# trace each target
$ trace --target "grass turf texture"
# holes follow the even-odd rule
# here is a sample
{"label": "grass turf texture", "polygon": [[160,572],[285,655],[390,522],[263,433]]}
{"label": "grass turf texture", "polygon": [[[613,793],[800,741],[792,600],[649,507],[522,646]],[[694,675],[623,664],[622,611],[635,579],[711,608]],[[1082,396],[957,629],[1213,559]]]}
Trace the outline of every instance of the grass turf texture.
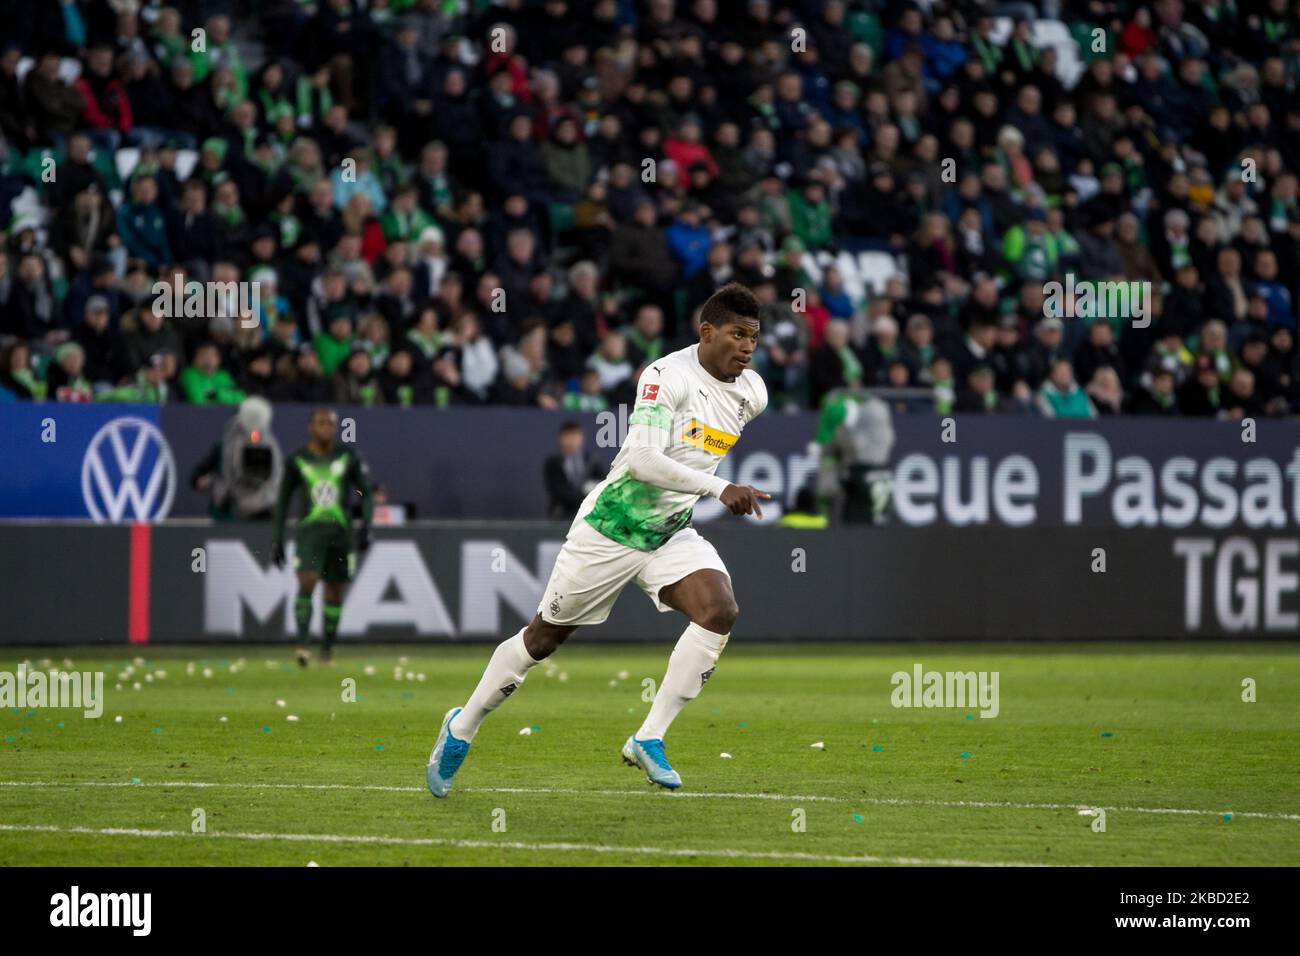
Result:
{"label": "grass turf texture", "polygon": [[[733,641],[713,678],[672,727],[667,749],[691,796],[661,793],[619,760],[619,748],[645,714],[641,680],[661,678],[669,647],[601,645],[574,640],[484,723],[450,798],[438,802],[424,790],[423,771],[442,714],[472,689],[491,650],[487,647],[342,647],[336,668],[300,671],[284,647],[146,648],[133,676],[118,677],[133,659],[128,649],[2,649],[0,669],[60,667],[66,655],[78,670],[105,669],[105,716],[93,721],[72,710],[0,710],[0,865],[607,864],[787,864],[930,861],[1113,865],[1300,864],[1300,780],[1293,771],[1300,714],[1300,647],[1281,645],[1054,645],[1050,646],[748,645]],[[918,662],[927,670],[1000,671],[1001,714],[981,720],[976,709],[894,709],[889,676]],[[1094,832],[1078,806],[1108,807],[1105,833]],[[1244,677],[1258,681],[1258,703],[1240,700]],[[342,702],[341,682],[356,679],[357,702]],[[205,812],[207,833],[191,833],[195,808]],[[393,678],[401,660],[425,681]],[[794,832],[795,809],[805,813],[805,832]],[[83,831],[160,831],[162,836]],[[332,842],[361,835],[390,841]]]}

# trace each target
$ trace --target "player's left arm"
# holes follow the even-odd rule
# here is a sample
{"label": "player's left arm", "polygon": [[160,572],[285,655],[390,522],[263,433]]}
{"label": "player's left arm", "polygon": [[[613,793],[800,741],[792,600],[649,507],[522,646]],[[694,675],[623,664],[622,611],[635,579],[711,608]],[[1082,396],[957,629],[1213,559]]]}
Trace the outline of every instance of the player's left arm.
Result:
{"label": "player's left arm", "polygon": [[368,467],[364,461],[355,450],[351,450],[351,468],[349,473],[352,486],[361,495],[361,521],[357,536],[357,549],[363,552],[369,549],[370,530],[374,507],[373,488]]}

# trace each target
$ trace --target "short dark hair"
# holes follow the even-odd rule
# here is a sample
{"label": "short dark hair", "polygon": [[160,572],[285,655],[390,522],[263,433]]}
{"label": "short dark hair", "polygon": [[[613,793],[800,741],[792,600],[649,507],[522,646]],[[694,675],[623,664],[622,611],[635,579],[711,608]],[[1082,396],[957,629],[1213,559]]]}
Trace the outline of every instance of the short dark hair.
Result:
{"label": "short dark hair", "polygon": [[702,306],[700,321],[719,328],[729,323],[744,319],[758,321],[760,310],[760,303],[752,291],[740,283],[732,282],[717,290]]}
{"label": "short dark hair", "polygon": [[570,419],[565,421],[561,426],[559,433],[561,435],[575,431],[582,432],[582,426],[578,421]]}

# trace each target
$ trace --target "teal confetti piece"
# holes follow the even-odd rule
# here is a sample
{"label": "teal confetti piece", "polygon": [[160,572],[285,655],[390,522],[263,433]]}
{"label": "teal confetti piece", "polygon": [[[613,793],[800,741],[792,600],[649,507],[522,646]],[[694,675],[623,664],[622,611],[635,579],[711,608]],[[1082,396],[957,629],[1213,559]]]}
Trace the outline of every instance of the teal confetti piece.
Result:
{"label": "teal confetti piece", "polygon": [[965,717],[966,720],[972,720],[974,719],[974,715],[968,713]]}
{"label": "teal confetti piece", "polygon": [[539,731],[542,729],[540,725],[532,725],[531,728],[534,731]]}
{"label": "teal confetti piece", "polygon": [[151,732],[155,734],[162,734],[164,730],[160,727],[154,727]]}
{"label": "teal confetti piece", "polygon": [[131,782],[134,784],[138,784],[142,782],[140,777],[133,777]]}
{"label": "teal confetti piece", "polygon": [[60,722],[56,725],[58,730],[64,729],[65,725],[64,722]]}
{"label": "teal confetti piece", "polygon": [[883,752],[884,748],[880,745],[873,745],[871,749],[875,752]]}
{"label": "teal confetti piece", "polygon": [[1228,812],[1223,814],[1222,818],[1225,822],[1233,820],[1233,813]]}
{"label": "teal confetti piece", "polygon": [[963,751],[960,756],[964,759],[967,759],[971,757],[971,753],[967,751]]}
{"label": "teal confetti piece", "polygon": [[864,816],[860,814],[853,814],[853,819],[855,823],[860,823],[864,821]]}
{"label": "teal confetti piece", "polygon": [[1101,732],[1100,736],[1104,738],[1110,738],[1114,736],[1113,732]]}
{"label": "teal confetti piece", "polygon": [[263,733],[267,733],[271,732],[271,728],[269,726],[265,726],[261,729]]}
{"label": "teal confetti piece", "polygon": [[17,741],[17,738],[14,736],[8,736],[4,739],[6,743],[13,743]]}
{"label": "teal confetti piece", "polygon": [[377,751],[381,751],[385,750],[385,745],[381,744],[377,744],[375,748]]}
{"label": "teal confetti piece", "polygon": [[743,721],[739,723],[739,728],[742,729],[747,729],[748,725],[747,722]]}

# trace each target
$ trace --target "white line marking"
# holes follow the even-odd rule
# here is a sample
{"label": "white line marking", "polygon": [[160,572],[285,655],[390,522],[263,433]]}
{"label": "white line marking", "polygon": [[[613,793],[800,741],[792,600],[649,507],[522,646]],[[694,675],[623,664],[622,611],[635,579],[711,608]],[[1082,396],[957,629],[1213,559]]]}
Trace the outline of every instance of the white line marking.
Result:
{"label": "white line marking", "polygon": [[[661,799],[744,799],[786,802],[833,802],[857,805],[896,806],[924,806],[948,808],[1055,810],[1104,809],[1108,811],[1152,814],[1221,816],[1224,812],[1232,812],[1232,817],[1300,822],[1300,813],[1262,812],[1178,808],[1115,806],[1091,803],[1068,804],[985,801],[949,801],[893,798],[722,792],[667,792],[658,790],[494,787],[468,787],[456,792],[588,796],[643,796]],[[98,787],[113,788],[195,788],[265,790],[330,790],[370,792],[427,793],[426,787],[340,784],[308,784],[177,781],[137,783],[114,781],[0,781],[0,786],[62,788]]]}
{"label": "white line marking", "polygon": [[1046,866],[1040,863],[1015,863],[861,855],[841,855],[795,852],[649,847],[570,843],[533,843],[442,838],[400,837],[373,835],[305,834],[232,832],[213,832],[197,836],[185,831],[151,830],[128,828],[67,827],[43,825],[0,824],[0,832],[73,834],[151,838],[227,839],[256,841],[439,847],[599,853],[675,857],[711,857],[715,858],[917,866],[993,867]]}

